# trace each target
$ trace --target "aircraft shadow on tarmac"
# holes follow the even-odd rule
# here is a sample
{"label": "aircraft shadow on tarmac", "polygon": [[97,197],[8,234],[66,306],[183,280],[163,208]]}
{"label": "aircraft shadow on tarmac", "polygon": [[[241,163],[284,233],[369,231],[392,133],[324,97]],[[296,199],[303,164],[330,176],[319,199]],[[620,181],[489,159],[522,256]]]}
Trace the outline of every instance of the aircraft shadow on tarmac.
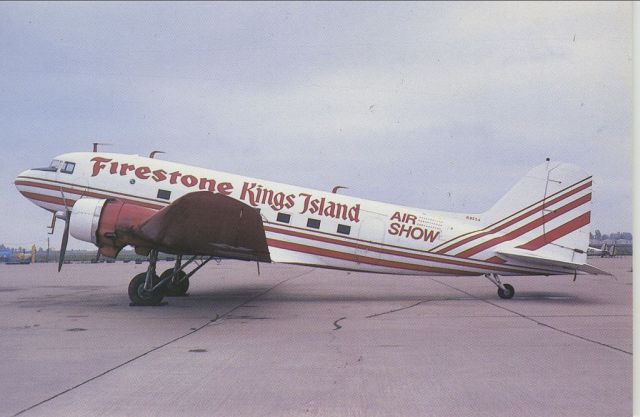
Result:
{"label": "aircraft shadow on tarmac", "polygon": [[[510,300],[501,300],[493,294],[470,295],[460,294],[459,296],[434,292],[423,294],[395,292],[391,294],[383,294],[375,293],[369,294],[344,292],[340,293],[324,293],[319,291],[302,293],[289,290],[281,290],[277,288],[270,291],[268,286],[242,286],[206,291],[191,291],[188,296],[184,298],[186,304],[214,304],[222,302],[227,303],[232,300],[242,301],[254,299],[256,303],[265,304],[292,303],[354,303],[397,302],[401,303],[463,301],[469,302],[478,301],[485,301],[494,302],[506,306],[524,303],[537,303],[567,305],[591,305],[600,304],[596,298],[564,292],[542,291],[523,291]],[[176,298],[166,298],[170,305],[175,304]],[[259,295],[269,290],[268,294]]]}
{"label": "aircraft shadow on tarmac", "polygon": [[[379,290],[371,293],[357,292],[352,288],[341,290],[337,289],[330,292],[324,292],[320,290],[302,292],[294,291],[290,288],[276,288],[266,285],[242,285],[213,289],[193,289],[184,297],[167,297],[161,308],[180,309],[210,309],[223,304],[230,307],[247,304],[275,305],[289,303],[398,303],[402,304],[456,302],[490,302],[506,307],[532,303],[551,305],[555,304],[564,306],[575,305],[598,305],[605,301],[592,297],[564,292],[544,291],[521,291],[512,300],[501,300],[491,292],[490,294],[484,291],[476,295],[470,289],[469,294],[452,295],[445,290],[440,293],[432,291],[422,294],[414,292],[403,292],[397,288],[393,288],[393,293],[383,293]],[[61,293],[36,297],[21,298],[16,301],[24,308],[37,308],[58,305],[77,305],[87,308],[108,309],[112,310],[131,309],[126,293],[103,292],[97,288],[86,288],[82,291],[72,287],[73,293]],[[151,307],[142,307],[142,311]]]}

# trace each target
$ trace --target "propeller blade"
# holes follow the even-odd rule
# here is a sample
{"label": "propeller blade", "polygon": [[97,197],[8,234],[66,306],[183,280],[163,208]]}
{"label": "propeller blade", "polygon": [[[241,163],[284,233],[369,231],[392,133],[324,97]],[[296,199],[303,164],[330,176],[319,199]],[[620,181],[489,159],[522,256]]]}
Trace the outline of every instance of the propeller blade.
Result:
{"label": "propeller blade", "polygon": [[60,272],[62,265],[64,261],[68,239],[69,234],[69,230],[71,211],[66,211],[65,227],[63,233],[60,251],[58,267],[58,272]]}

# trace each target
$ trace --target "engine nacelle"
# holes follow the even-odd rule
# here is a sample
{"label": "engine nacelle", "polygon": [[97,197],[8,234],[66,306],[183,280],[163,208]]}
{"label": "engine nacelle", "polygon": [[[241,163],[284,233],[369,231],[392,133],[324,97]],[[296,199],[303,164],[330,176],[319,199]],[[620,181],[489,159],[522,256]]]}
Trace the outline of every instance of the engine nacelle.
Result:
{"label": "engine nacelle", "polygon": [[105,199],[82,198],[75,203],[72,209],[71,216],[71,221],[69,227],[70,234],[75,238],[86,242],[90,242],[97,245],[97,237],[96,233],[98,229],[101,214],[104,206],[107,200]]}
{"label": "engine nacelle", "polygon": [[115,199],[105,199],[83,198],[75,202],[71,213],[69,229],[71,235],[77,239],[95,244],[99,249],[100,253],[106,256],[113,257],[126,245],[140,246],[145,247],[147,242],[140,239],[135,232],[138,227],[157,212],[158,210]]}

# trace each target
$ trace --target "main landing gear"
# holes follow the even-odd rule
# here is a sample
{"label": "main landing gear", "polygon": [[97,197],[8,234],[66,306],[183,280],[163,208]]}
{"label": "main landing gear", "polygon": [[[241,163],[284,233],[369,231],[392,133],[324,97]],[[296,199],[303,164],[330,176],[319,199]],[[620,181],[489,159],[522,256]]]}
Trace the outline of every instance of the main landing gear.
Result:
{"label": "main landing gear", "polygon": [[129,297],[133,305],[142,306],[153,306],[160,305],[165,296],[185,296],[189,287],[189,278],[213,258],[212,256],[201,261],[191,272],[187,273],[184,270],[188,265],[196,261],[196,256],[191,257],[186,263],[182,264],[182,256],[178,254],[174,267],[166,270],[159,277],[156,273],[156,266],[158,255],[158,249],[153,249],[149,256],[149,265],[147,271],[136,275],[130,282],[128,289]]}
{"label": "main landing gear", "polygon": [[500,298],[505,299],[511,299],[515,295],[515,291],[513,286],[507,283],[503,284],[500,279],[498,274],[492,273],[490,274],[485,274],[484,276],[498,287],[498,294]]}

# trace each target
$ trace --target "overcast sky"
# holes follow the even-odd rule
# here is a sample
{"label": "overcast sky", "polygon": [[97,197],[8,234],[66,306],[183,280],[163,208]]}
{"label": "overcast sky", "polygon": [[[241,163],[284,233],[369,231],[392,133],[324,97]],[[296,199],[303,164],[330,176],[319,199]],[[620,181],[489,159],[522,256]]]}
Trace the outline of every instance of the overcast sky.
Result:
{"label": "overcast sky", "polygon": [[[0,134],[3,156],[0,171],[0,244],[46,246],[48,213],[25,200],[12,185],[16,175],[26,168],[46,165],[56,154],[89,149],[95,140],[113,143],[109,151],[147,155],[152,149],[168,152],[162,158],[250,176],[326,190],[337,184],[349,186],[350,195],[425,208],[469,212],[484,212],[524,174],[547,157],[578,164],[594,174],[593,229],[609,232],[631,230],[632,22],[631,3],[291,3],[4,3],[0,3]],[[70,248],[88,247],[71,238]],[[58,247],[62,226],[51,242]]]}

